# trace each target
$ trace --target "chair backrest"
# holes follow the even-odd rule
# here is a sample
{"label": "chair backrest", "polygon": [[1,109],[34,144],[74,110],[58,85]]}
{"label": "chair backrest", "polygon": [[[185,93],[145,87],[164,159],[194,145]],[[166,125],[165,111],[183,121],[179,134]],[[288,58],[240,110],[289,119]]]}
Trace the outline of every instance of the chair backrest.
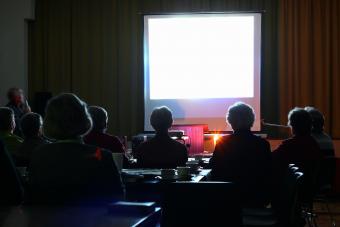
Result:
{"label": "chair backrest", "polygon": [[190,182],[177,182],[168,185],[164,191],[162,197],[162,226],[236,226],[242,226],[241,208],[238,193],[233,183],[223,182],[200,182],[196,183]]}
{"label": "chair backrest", "polygon": [[278,214],[280,223],[284,226],[294,226],[298,222],[301,213],[299,196],[302,184],[303,178],[303,173],[297,172],[295,168],[288,168],[287,174],[281,191],[279,207],[277,209]]}
{"label": "chair backrest", "polygon": [[319,187],[322,187],[327,185],[332,186],[333,186],[335,177],[336,169],[336,160],[334,156],[327,156],[323,158],[320,164],[319,172],[318,177],[318,181]]}

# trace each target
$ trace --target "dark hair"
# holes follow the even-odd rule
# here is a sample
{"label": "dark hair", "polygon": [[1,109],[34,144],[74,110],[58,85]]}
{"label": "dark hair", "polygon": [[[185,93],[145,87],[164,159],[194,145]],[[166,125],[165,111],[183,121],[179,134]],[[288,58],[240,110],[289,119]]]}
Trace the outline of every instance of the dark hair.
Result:
{"label": "dark hair", "polygon": [[297,135],[307,135],[311,133],[312,125],[312,119],[309,113],[305,110],[302,108],[296,107],[290,111],[288,115],[289,124],[292,128],[293,129],[293,133]]}
{"label": "dark hair", "polygon": [[255,114],[253,108],[249,105],[242,102],[237,102],[228,108],[227,119],[228,123],[232,126],[233,130],[240,130],[244,129],[249,130],[253,125],[255,118]]}
{"label": "dark hair", "polygon": [[97,131],[101,131],[107,128],[107,123],[108,117],[107,112],[104,108],[97,106],[90,106],[89,105],[88,110],[91,116],[93,124],[92,130]]}
{"label": "dark hair", "polygon": [[324,121],[325,123],[324,115],[317,109],[313,107],[307,106],[309,107],[305,107],[305,109],[310,115],[312,119],[312,131],[317,133],[321,133],[323,131],[324,127]]}
{"label": "dark hair", "polygon": [[43,123],[41,115],[31,112],[33,113],[27,113],[24,115],[22,117],[20,121],[20,125],[23,135],[27,138],[33,137],[38,135]]}
{"label": "dark hair", "polygon": [[173,121],[172,114],[171,110],[167,107],[166,106],[162,106],[154,109],[150,117],[150,122],[152,126],[155,130],[157,132],[168,130],[172,125]]}
{"label": "dark hair", "polygon": [[3,131],[7,131],[12,130],[15,126],[14,118],[14,114],[13,110],[7,107],[0,107],[0,130]]}
{"label": "dark hair", "polygon": [[70,93],[64,93],[59,95],[52,98],[48,103],[46,109],[46,113],[44,121],[43,130],[45,136],[49,138],[58,140],[67,139],[74,139],[82,136],[86,134],[92,127],[92,120],[88,112],[86,103],[85,103],[74,94]]}

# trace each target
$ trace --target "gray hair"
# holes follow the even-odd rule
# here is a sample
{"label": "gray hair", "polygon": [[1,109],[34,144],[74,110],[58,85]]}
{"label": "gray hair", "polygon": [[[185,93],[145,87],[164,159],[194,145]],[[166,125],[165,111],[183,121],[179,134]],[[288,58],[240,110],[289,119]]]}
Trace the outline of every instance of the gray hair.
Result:
{"label": "gray hair", "polygon": [[88,110],[92,118],[93,126],[92,130],[97,131],[102,131],[106,129],[107,127],[108,116],[107,112],[104,108],[97,106],[90,106],[89,105]]}
{"label": "gray hair", "polygon": [[63,93],[51,99],[48,103],[46,109],[46,113],[44,121],[43,130],[45,136],[49,138],[58,140],[67,139],[72,139],[80,137],[86,134],[92,127],[92,120],[88,112],[86,103],[79,99],[75,94],[69,93]]}
{"label": "gray hair", "polygon": [[314,107],[308,106],[304,108],[310,115],[312,119],[312,131],[318,133],[319,133],[323,132],[325,120],[324,115],[317,109]]}
{"label": "gray hair", "polygon": [[312,119],[309,113],[304,109],[299,107],[296,107],[290,111],[288,115],[288,126],[289,124],[292,128],[295,135],[308,135],[311,133],[312,125]]}
{"label": "gray hair", "polygon": [[20,123],[20,127],[23,134],[26,138],[28,138],[33,137],[38,135],[40,131],[43,124],[43,121],[41,115],[38,114],[33,112],[29,112],[31,113],[27,113],[21,117]]}
{"label": "gray hair", "polygon": [[245,129],[249,130],[253,125],[255,118],[255,113],[252,107],[249,105],[245,103],[241,102],[236,102],[228,108],[227,119],[228,122],[234,130],[240,130]]}
{"label": "gray hair", "polygon": [[172,125],[173,121],[172,114],[171,110],[167,107],[166,106],[162,106],[154,109],[150,117],[150,122],[153,128],[157,131],[164,131],[169,129]]}

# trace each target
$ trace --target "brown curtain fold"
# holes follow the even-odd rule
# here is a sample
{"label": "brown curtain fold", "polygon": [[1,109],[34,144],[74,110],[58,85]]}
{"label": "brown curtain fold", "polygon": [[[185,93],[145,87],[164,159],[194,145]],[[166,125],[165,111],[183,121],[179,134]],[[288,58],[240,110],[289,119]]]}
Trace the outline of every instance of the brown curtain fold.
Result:
{"label": "brown curtain fold", "polygon": [[29,93],[31,98],[36,91],[51,91],[54,95],[63,92],[74,92],[91,105],[99,105],[105,107],[109,113],[109,126],[110,132],[124,135],[132,135],[143,130],[144,107],[143,48],[142,37],[143,33],[142,22],[142,14],[155,13],[224,11],[266,11],[263,15],[262,70],[261,90],[262,96],[262,117],[275,123],[278,119],[277,109],[278,105],[277,70],[277,0],[119,0],[36,0],[36,20],[30,23],[29,30]]}
{"label": "brown curtain fold", "polygon": [[339,40],[340,36],[340,2],[337,0],[280,0],[279,25],[279,79],[280,89],[279,96],[281,123],[287,123],[287,114],[290,109],[296,106],[314,106],[319,109],[325,114],[326,120],[326,129],[334,138],[340,138],[340,102],[339,98],[340,94],[340,83],[339,79],[340,65],[340,60],[339,56],[340,52]]}

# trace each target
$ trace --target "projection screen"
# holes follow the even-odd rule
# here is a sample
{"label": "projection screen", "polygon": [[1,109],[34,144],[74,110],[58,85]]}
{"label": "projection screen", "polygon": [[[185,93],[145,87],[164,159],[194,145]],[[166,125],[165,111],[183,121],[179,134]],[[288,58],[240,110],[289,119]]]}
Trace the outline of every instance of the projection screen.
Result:
{"label": "projection screen", "polygon": [[182,14],[144,15],[144,106],[145,110],[144,127],[145,131],[153,131],[149,121],[152,110],[158,106],[167,106],[172,110],[175,124],[207,124],[210,131],[231,131],[230,126],[226,122],[226,113],[229,106],[238,101],[244,102],[254,107],[256,118],[252,131],[260,131],[260,101],[261,47],[261,13],[211,13],[207,14]]}

